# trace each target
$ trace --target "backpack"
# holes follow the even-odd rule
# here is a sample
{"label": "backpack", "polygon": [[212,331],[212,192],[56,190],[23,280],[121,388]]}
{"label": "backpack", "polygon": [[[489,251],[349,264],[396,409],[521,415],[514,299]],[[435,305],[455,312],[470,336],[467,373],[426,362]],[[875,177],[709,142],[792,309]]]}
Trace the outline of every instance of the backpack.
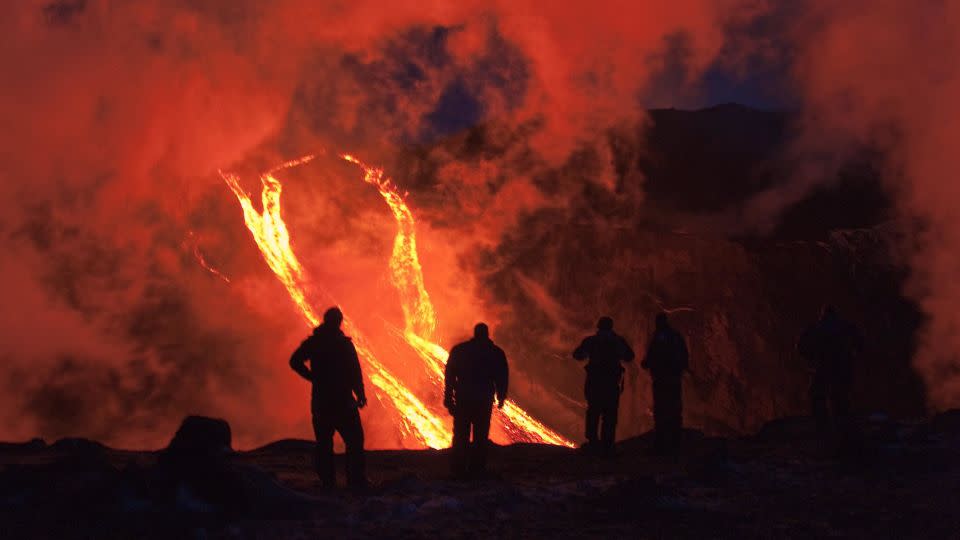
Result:
{"label": "backpack", "polygon": [[615,334],[606,336],[593,336],[590,349],[590,363],[587,367],[591,371],[613,375],[621,374],[624,370],[621,364],[624,352],[621,338]]}

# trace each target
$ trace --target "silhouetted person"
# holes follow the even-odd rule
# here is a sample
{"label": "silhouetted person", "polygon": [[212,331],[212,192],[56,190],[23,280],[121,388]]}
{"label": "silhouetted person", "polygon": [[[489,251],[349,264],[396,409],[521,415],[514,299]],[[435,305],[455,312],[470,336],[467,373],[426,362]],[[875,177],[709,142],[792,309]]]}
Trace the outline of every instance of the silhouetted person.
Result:
{"label": "silhouetted person", "polygon": [[311,407],[314,430],[317,442],[316,467],[323,487],[335,487],[335,475],[333,457],[333,437],[335,430],[342,437],[346,448],[346,469],[348,484],[353,487],[362,487],[366,485],[364,448],[364,434],[358,410],[367,404],[361,370],[356,350],[351,340],[340,330],[344,314],[335,306],[325,312],[322,322],[291,356],[290,367],[304,378],[312,383]]}
{"label": "silhouetted person", "polygon": [[688,365],[688,350],[684,337],[671,327],[666,313],[660,312],[655,319],[656,328],[650,339],[641,367],[649,371],[652,377],[654,420],[654,451],[663,454],[672,454],[678,452],[682,438],[682,376]]}
{"label": "silhouetted person", "polygon": [[[616,437],[616,428],[620,395],[622,391],[623,368],[620,362],[628,362],[633,360],[636,355],[624,339],[613,331],[613,319],[605,316],[599,319],[596,334],[586,337],[573,352],[573,356],[577,361],[590,360],[586,366],[585,396],[587,403],[584,450],[593,451],[612,452]],[[602,428],[597,438],[602,419]]]}
{"label": "silhouetted person", "polygon": [[841,318],[833,306],[827,306],[823,309],[820,319],[803,333],[798,343],[798,351],[810,364],[813,372],[810,390],[810,396],[813,415],[817,423],[818,432],[823,435],[842,423],[849,414],[851,393],[853,382],[853,363],[863,346],[862,337],[856,326]]}
{"label": "silhouetted person", "polygon": [[461,478],[469,475],[480,476],[485,472],[488,441],[492,409],[495,396],[499,407],[503,407],[507,394],[509,375],[505,352],[491,341],[487,324],[480,323],[475,326],[473,339],[459,344],[452,348],[446,365],[444,405],[453,417],[452,465],[454,474]]}

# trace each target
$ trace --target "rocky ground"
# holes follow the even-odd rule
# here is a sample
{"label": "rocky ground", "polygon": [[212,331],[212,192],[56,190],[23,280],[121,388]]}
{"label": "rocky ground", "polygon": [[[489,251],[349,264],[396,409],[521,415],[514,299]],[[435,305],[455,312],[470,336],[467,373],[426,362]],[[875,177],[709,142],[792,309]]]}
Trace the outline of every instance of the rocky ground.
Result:
{"label": "rocky ground", "polygon": [[483,481],[460,483],[447,478],[448,457],[444,451],[373,451],[369,453],[369,492],[321,492],[310,467],[310,443],[286,439],[249,452],[229,452],[229,432],[209,434],[186,431],[163,452],[138,452],[109,449],[87,440],[67,439],[48,445],[40,441],[0,445],[0,537],[110,537],[273,538],[343,537],[571,538],[584,536],[614,538],[958,538],[960,528],[960,410],[925,421],[893,421],[880,416],[864,419],[841,451],[816,441],[807,419],[780,420],[767,425],[755,436],[737,439],[707,438],[689,431],[685,453],[675,460],[648,456],[649,437],[622,441],[614,458],[598,459],[560,448],[524,444],[495,448],[490,458],[496,474]]}

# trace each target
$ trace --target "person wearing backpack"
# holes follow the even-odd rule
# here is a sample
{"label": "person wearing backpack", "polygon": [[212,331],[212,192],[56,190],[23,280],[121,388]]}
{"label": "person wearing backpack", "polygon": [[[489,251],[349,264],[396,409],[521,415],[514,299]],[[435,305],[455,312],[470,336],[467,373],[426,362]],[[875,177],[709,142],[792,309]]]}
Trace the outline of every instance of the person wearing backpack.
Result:
{"label": "person wearing backpack", "polygon": [[[573,352],[573,358],[579,361],[590,360],[586,366],[585,397],[587,401],[585,424],[586,441],[582,446],[583,450],[609,454],[613,451],[619,404],[619,397],[622,391],[623,368],[620,363],[634,360],[634,352],[624,339],[613,331],[613,320],[607,316],[599,318],[596,334],[586,337]],[[602,419],[602,428],[597,436]]]}
{"label": "person wearing backpack", "polygon": [[674,454],[679,451],[682,437],[682,375],[688,367],[688,351],[684,337],[671,327],[666,313],[661,312],[656,317],[656,328],[650,339],[641,367],[649,371],[652,379],[654,410],[654,451],[659,454]]}

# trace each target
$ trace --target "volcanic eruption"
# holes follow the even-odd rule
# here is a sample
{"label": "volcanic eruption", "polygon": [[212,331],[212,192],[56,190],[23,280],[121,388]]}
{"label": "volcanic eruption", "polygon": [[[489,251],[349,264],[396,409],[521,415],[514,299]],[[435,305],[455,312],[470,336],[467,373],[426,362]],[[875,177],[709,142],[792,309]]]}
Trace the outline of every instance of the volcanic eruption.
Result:
{"label": "volcanic eruption", "polygon": [[[583,372],[569,358],[569,348],[604,313],[640,348],[655,310],[684,306],[676,322],[692,339],[688,422],[710,432],[745,432],[778,415],[804,413],[805,367],[794,354],[796,335],[828,295],[875,337],[869,357],[883,369],[864,369],[862,407],[914,413],[956,404],[956,226],[952,112],[956,110],[958,10],[953,2],[932,2],[919,9],[900,2],[709,0],[634,3],[426,2],[384,6],[377,2],[131,2],[53,0],[3,3],[0,54],[8,86],[0,111],[10,126],[0,140],[0,226],[6,256],[0,263],[0,290],[7,301],[0,346],[5,384],[2,431],[6,438],[88,436],[122,446],[155,447],[186,413],[231,417],[242,447],[309,432],[302,385],[284,368],[284,357],[323,306],[342,304],[377,396],[369,413],[374,446],[444,446],[450,423],[438,405],[438,380],[449,343],[481,318],[488,321],[520,377],[494,433],[495,440],[567,443],[579,432]],[[629,374],[621,436],[639,435],[651,426],[646,379]],[[327,232],[308,215],[311,203],[337,228]],[[278,169],[270,165],[313,152],[315,159]],[[350,264],[328,265],[326,254],[349,256]],[[319,148],[350,149],[350,156],[322,155]],[[258,198],[240,184],[259,178]],[[238,199],[247,228],[236,226]]]}
{"label": "volcanic eruption", "polygon": [[[414,216],[396,187],[382,170],[365,164],[352,155],[344,154],[343,159],[360,167],[364,172],[363,180],[377,188],[397,222],[398,227],[389,264],[391,279],[401,299],[405,328],[397,332],[422,362],[420,366],[403,365],[395,367],[398,373],[409,374],[411,370],[425,370],[432,384],[432,394],[420,398],[377,358],[358,327],[348,316],[343,320],[346,333],[352,336],[368,377],[377,389],[377,396],[386,400],[397,417],[400,440],[405,445],[422,444],[436,449],[449,446],[452,434],[440,411],[439,403],[443,393],[443,368],[448,352],[433,340],[438,319],[425,287],[417,251]],[[320,285],[312,283],[292,248],[290,234],[281,214],[282,183],[274,176],[278,171],[310,162],[314,156],[307,156],[280,165],[261,175],[262,191],[261,196],[262,212],[257,212],[249,195],[241,189],[237,175],[222,173],[222,177],[238,198],[246,224],[270,268],[285,287],[292,301],[310,326],[319,325],[317,301],[333,301]],[[503,409],[497,409],[498,429],[493,430],[493,439],[499,442],[531,442],[574,446],[571,442],[532,417],[513,401],[508,401]]]}

